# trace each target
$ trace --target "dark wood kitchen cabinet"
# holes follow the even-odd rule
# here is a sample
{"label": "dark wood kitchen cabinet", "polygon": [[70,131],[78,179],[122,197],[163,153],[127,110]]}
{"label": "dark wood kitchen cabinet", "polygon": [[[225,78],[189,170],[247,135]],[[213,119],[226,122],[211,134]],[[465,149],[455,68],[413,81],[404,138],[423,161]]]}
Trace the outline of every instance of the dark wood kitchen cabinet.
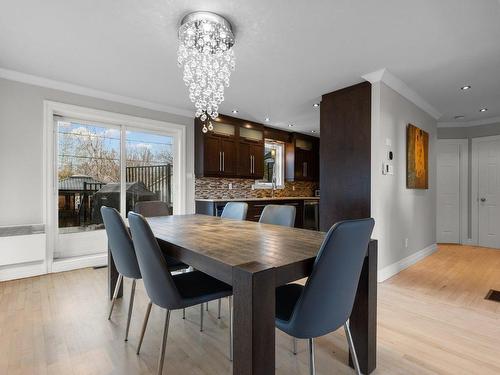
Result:
{"label": "dark wood kitchen cabinet", "polygon": [[196,177],[236,177],[258,179],[262,179],[264,172],[264,125],[224,115],[220,115],[216,120],[212,121],[215,130],[205,133],[201,131],[203,124],[199,119],[195,119],[195,171]]}
{"label": "dark wood kitchen cabinet", "polygon": [[291,140],[286,146],[286,179],[289,181],[319,181],[319,139],[314,137],[307,136],[302,134],[294,133],[291,138]]}
{"label": "dark wood kitchen cabinet", "polygon": [[195,119],[195,172],[197,177],[234,177],[237,173],[238,133],[237,125],[220,121],[213,121],[214,130],[207,133],[202,132],[203,123],[199,119]]}
{"label": "dark wood kitchen cabinet", "polygon": [[238,176],[243,178],[262,179],[264,174],[264,145],[260,144],[254,144],[246,142],[239,142],[238,161]]}
{"label": "dark wood kitchen cabinet", "polygon": [[204,142],[204,153],[203,168],[205,176],[219,176],[221,177],[226,176],[230,177],[236,175],[236,163],[237,147],[235,139],[213,136],[206,136]]}

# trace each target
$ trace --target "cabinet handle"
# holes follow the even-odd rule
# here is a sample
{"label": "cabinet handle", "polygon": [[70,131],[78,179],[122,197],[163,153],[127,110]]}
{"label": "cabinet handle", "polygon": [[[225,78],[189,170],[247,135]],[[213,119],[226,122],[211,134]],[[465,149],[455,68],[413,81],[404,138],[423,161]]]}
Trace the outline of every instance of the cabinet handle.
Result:
{"label": "cabinet handle", "polygon": [[307,162],[304,162],[303,165],[303,177],[307,177]]}
{"label": "cabinet handle", "polygon": [[220,150],[219,155],[219,171],[222,171],[222,153]]}
{"label": "cabinet handle", "polygon": [[250,173],[252,173],[252,156],[251,155],[249,156],[250,160]]}
{"label": "cabinet handle", "polygon": [[225,154],[226,153],[222,152],[222,171],[225,171]]}
{"label": "cabinet handle", "polygon": [[252,154],[252,171],[250,172],[254,173],[255,171],[255,164],[254,159],[255,161],[254,157],[255,158]]}

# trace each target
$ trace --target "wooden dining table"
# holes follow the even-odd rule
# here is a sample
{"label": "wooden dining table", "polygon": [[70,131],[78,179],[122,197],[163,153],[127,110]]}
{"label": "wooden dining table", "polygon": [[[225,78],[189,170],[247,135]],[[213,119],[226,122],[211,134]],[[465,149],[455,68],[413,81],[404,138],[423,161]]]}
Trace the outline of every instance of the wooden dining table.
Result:
{"label": "wooden dining table", "polygon": [[[233,342],[233,374],[244,375],[266,375],[275,373],[275,287],[310,276],[315,258],[325,236],[323,232],[208,216],[194,214],[147,218],[150,226],[162,249],[166,254],[232,286],[234,295]],[[350,320],[350,326],[361,369],[364,374],[370,374],[376,366],[377,254],[377,240],[370,240]],[[118,274],[109,250],[108,264],[109,294],[111,298]]]}

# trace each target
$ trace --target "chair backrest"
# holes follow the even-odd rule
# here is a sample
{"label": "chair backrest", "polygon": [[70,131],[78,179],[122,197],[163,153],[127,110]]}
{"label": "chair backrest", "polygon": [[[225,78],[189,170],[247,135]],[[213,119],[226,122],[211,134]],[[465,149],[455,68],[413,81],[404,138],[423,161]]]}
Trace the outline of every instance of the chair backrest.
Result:
{"label": "chair backrest", "polygon": [[170,211],[169,206],[166,202],[160,201],[140,201],[135,204],[134,211],[135,212],[145,217],[151,217],[166,216],[170,215]]}
{"label": "chair backrest", "polygon": [[132,240],[129,232],[122,218],[116,209],[110,207],[102,206],[101,209],[101,213],[108,239],[108,245],[110,249],[117,269],[119,273],[126,277],[137,279],[141,279],[141,275],[136,256]]}
{"label": "chair backrest", "polygon": [[293,227],[295,222],[296,208],[290,205],[266,205],[263,210],[259,220],[260,223],[272,224]]}
{"label": "chair backrest", "polygon": [[345,323],[351,314],[363,264],[374,225],[373,218],[363,219],[339,222],[330,229],[327,234],[316,258],[312,272],[305,285],[303,292],[296,305],[290,319],[291,331],[292,329],[296,338],[308,338],[322,336],[337,329]]}
{"label": "chair backrest", "polygon": [[247,215],[248,205],[247,203],[243,202],[228,202],[224,207],[221,216],[223,218],[235,219],[240,220],[245,220]]}
{"label": "chair backrest", "polygon": [[167,263],[149,225],[142,215],[129,211],[128,218],[135,250],[146,291],[151,301],[158,306],[168,309],[176,309],[180,307],[181,297],[169,272]]}

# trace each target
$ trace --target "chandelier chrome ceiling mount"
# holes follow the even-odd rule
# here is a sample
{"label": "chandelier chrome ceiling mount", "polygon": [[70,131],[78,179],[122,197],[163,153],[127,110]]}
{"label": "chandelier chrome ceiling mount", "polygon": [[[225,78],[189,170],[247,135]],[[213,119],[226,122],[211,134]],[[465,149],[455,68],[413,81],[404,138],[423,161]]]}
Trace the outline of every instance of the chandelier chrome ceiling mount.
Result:
{"label": "chandelier chrome ceiling mount", "polygon": [[[205,132],[213,128],[210,120],[218,117],[219,106],[224,100],[224,93],[225,87],[229,87],[231,71],[235,69],[235,61],[233,47],[235,41],[231,23],[216,13],[197,11],[189,14],[182,19],[178,34],[179,41],[178,56],[178,65],[183,68],[183,79],[189,90],[189,98],[194,104],[196,109],[195,116],[204,122],[203,131]],[[210,123],[207,129],[206,122]]]}

